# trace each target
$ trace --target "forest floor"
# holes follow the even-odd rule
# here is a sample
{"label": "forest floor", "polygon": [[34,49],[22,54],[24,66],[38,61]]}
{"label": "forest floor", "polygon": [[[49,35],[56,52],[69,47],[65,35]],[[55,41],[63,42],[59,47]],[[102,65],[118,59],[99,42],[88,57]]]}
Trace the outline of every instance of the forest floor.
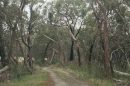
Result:
{"label": "forest floor", "polygon": [[45,67],[44,69],[43,67],[43,70],[48,72],[50,75],[50,76],[52,79],[54,83],[54,86],[88,86],[88,84],[87,83],[80,80],[70,74],[69,72],[61,70],[62,69],[53,68],[49,67]]}
{"label": "forest floor", "polygon": [[103,78],[99,78],[89,73],[85,70],[81,68],[76,67],[76,69],[66,66],[68,67],[65,67],[54,65],[52,65],[48,67],[41,67],[43,71],[44,71],[48,72],[53,82],[53,86],[130,86],[128,85],[116,85],[116,83],[110,80],[108,80],[104,78],[102,79]]}
{"label": "forest floor", "polygon": [[0,82],[0,86],[53,86],[53,82],[50,76],[49,77],[49,73],[42,70],[38,70],[36,71],[32,74],[21,75],[20,78],[14,78],[14,79],[3,82]]}
{"label": "forest floor", "polygon": [[130,85],[126,85],[120,84],[122,85],[116,85],[116,83],[115,82],[104,79],[102,79],[95,77],[89,77],[92,75],[85,70],[80,69],[79,70],[77,66],[76,69],[72,69],[68,67],[66,69],[66,67],[51,65],[53,66],[45,67],[35,66],[35,70],[36,70],[33,75],[29,74],[21,76],[19,79],[13,79],[9,81],[1,83],[0,82],[0,86],[130,86]]}

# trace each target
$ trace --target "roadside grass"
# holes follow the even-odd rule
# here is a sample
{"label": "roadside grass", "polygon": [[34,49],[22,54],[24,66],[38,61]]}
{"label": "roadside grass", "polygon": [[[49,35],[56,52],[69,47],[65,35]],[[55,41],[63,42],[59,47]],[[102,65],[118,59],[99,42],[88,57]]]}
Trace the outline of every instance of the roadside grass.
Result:
{"label": "roadside grass", "polygon": [[85,67],[81,66],[83,67],[79,67],[74,65],[68,65],[70,66],[66,66],[66,69],[71,73],[78,77],[78,78],[83,80],[87,82],[90,86],[116,86],[116,83],[113,81],[109,80],[104,77],[104,73],[101,71],[103,70],[95,66],[87,67],[83,66]]}
{"label": "roadside grass", "polygon": [[49,86],[51,85],[47,85],[49,78],[48,77],[48,73],[47,72],[37,71],[35,73],[31,75],[32,74],[21,76],[21,78],[12,80],[7,82],[4,82],[0,83],[0,86]]}

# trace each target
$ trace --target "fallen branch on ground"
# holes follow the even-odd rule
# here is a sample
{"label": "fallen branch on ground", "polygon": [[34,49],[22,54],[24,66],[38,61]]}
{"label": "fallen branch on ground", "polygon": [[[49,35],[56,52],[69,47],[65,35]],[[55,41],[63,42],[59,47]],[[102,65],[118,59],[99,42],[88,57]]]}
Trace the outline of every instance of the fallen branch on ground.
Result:
{"label": "fallen branch on ground", "polygon": [[130,76],[130,74],[128,73],[123,72],[115,70],[114,71],[114,72],[120,75],[129,76]]}
{"label": "fallen branch on ground", "polygon": [[123,83],[124,81],[126,84],[127,81],[114,78],[113,79],[114,81]]}
{"label": "fallen branch on ground", "polygon": [[0,69],[0,74],[4,72],[10,68],[7,66],[3,67],[5,68]]}

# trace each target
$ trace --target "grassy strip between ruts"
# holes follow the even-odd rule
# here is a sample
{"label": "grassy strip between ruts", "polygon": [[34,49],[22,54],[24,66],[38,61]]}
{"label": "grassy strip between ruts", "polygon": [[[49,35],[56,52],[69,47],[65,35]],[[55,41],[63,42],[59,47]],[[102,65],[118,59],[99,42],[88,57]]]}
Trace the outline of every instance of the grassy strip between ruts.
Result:
{"label": "grassy strip between ruts", "polygon": [[4,82],[0,83],[0,86],[53,86],[53,82],[49,76],[50,75],[46,72],[39,71],[35,72],[35,73],[31,75],[32,74],[23,76],[19,79],[11,80],[12,81]]}

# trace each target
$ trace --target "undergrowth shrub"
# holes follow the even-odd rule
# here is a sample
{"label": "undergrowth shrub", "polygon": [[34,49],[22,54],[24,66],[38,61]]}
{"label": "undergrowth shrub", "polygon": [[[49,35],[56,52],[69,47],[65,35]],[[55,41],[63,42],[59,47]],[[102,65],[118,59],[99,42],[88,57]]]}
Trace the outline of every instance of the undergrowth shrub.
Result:
{"label": "undergrowth shrub", "polygon": [[10,68],[11,79],[16,79],[14,78],[20,79],[21,77],[22,76],[30,73],[28,72],[26,67],[22,64],[18,64],[16,65],[11,65]]}

